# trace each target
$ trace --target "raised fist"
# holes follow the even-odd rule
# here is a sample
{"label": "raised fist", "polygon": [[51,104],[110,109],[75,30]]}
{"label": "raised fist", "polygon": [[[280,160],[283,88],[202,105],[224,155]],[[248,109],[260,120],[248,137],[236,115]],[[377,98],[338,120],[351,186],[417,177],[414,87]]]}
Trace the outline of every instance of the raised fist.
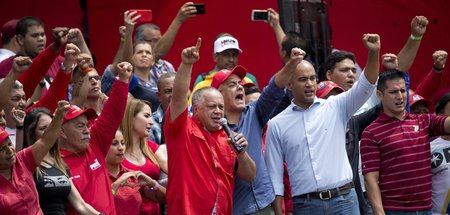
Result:
{"label": "raised fist", "polygon": [[297,64],[301,62],[304,58],[306,54],[306,52],[301,49],[296,47],[295,49],[294,47],[291,51],[290,61],[296,62]]}
{"label": "raised fist", "polygon": [[118,70],[119,74],[119,80],[124,81],[122,82],[128,83],[132,74],[133,68],[133,67],[129,62],[125,62],[125,61],[118,64],[117,65]]}
{"label": "raised fist", "polygon": [[65,27],[57,27],[53,29],[52,30],[52,34],[54,41],[55,45],[58,47],[60,47],[67,42],[68,37],[67,37],[69,33],[69,28]]}
{"label": "raised fist", "polygon": [[13,61],[13,64],[12,68],[13,72],[16,72],[21,73],[25,71],[31,66],[32,62],[32,61],[29,57],[21,56],[17,56],[19,57],[15,57]]}
{"label": "raised fist", "polygon": [[378,34],[364,34],[363,37],[363,42],[366,48],[370,51],[379,51],[380,49],[380,38]]}
{"label": "raised fist", "polygon": [[58,114],[62,116],[66,116],[65,115],[68,111],[70,107],[70,103],[69,102],[64,100],[60,100],[59,102],[58,100],[57,108],[55,112],[55,115],[59,115]]}
{"label": "raised fist", "polygon": [[68,31],[67,42],[70,43],[79,44],[84,41],[84,39],[81,31],[77,28],[73,28]]}
{"label": "raised fist", "polygon": [[391,53],[387,53],[382,55],[382,65],[387,69],[397,69],[398,67],[398,59],[396,55]]}
{"label": "raised fist", "polygon": [[425,33],[427,25],[428,25],[428,21],[426,17],[422,16],[416,16],[412,19],[411,24],[411,31],[413,36],[420,37]]}
{"label": "raised fist", "polygon": [[447,52],[442,50],[437,50],[439,51],[435,51],[432,56],[433,58],[433,68],[438,71],[438,72],[443,70],[444,69],[448,54]]}

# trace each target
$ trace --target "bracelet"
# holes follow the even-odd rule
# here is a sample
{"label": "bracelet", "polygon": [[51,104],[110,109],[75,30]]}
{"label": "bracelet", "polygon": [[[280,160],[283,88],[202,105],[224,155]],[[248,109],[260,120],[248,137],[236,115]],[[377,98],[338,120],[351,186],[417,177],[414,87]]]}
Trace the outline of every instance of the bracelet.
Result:
{"label": "bracelet", "polygon": [[437,68],[434,64],[433,67],[432,67],[434,71],[440,72],[445,68]]}
{"label": "bracelet", "polygon": [[115,196],[116,194],[116,190],[112,189],[112,195]]}
{"label": "bracelet", "polygon": [[419,36],[414,36],[412,33],[410,36],[410,39],[416,41],[420,41],[422,39],[423,35]]}
{"label": "bracelet", "polygon": [[61,70],[66,72],[71,71],[75,68],[76,64],[71,64],[73,65],[69,68],[66,68],[63,62],[61,62]]}
{"label": "bracelet", "polygon": [[17,124],[16,129],[23,129],[25,127],[22,125],[18,125]]}

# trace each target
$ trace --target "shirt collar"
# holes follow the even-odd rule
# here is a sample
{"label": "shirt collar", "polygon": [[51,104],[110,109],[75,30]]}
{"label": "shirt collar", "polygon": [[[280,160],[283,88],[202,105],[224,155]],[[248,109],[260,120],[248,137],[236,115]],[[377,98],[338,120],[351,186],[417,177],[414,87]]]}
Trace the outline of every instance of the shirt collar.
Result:
{"label": "shirt collar", "polygon": [[[379,118],[379,120],[383,122],[387,122],[391,121],[400,120],[395,117],[387,115],[384,111],[381,111]],[[415,114],[411,114],[405,111],[405,114],[401,120],[411,119],[415,119],[416,117],[416,115]]]}
{"label": "shirt collar", "polygon": [[[308,109],[314,106],[319,105],[320,105],[326,102],[326,100],[324,99],[318,98],[316,95],[315,97],[312,104],[306,109]],[[295,111],[302,111],[306,110],[299,106],[294,103],[294,99],[291,100],[291,105],[290,105],[292,110]]]}

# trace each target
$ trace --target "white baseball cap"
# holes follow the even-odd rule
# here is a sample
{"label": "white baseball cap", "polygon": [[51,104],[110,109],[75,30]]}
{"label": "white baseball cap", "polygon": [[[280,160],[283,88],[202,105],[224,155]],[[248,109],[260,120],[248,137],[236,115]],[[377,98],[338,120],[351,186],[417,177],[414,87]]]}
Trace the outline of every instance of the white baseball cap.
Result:
{"label": "white baseball cap", "polygon": [[219,53],[224,51],[228,49],[235,49],[242,53],[242,51],[239,47],[239,44],[237,39],[233,37],[229,36],[225,36],[223,37],[219,37],[214,43],[214,53]]}

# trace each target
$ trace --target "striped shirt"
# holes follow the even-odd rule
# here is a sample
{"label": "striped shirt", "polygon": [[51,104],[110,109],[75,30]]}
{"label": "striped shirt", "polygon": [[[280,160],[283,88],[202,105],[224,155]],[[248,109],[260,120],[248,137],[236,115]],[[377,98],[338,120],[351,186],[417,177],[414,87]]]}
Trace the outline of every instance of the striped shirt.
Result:
{"label": "striped shirt", "polygon": [[431,189],[432,181],[431,177],[430,150],[429,138],[432,133],[436,135],[444,133],[444,122],[447,116],[439,116],[432,114],[417,115],[406,113],[404,117],[400,120],[394,117],[389,117],[383,111],[378,118],[363,131],[361,142],[361,148],[362,166],[363,174],[379,171],[379,184],[384,210],[410,211],[415,210],[428,210],[432,208],[431,197]]}

